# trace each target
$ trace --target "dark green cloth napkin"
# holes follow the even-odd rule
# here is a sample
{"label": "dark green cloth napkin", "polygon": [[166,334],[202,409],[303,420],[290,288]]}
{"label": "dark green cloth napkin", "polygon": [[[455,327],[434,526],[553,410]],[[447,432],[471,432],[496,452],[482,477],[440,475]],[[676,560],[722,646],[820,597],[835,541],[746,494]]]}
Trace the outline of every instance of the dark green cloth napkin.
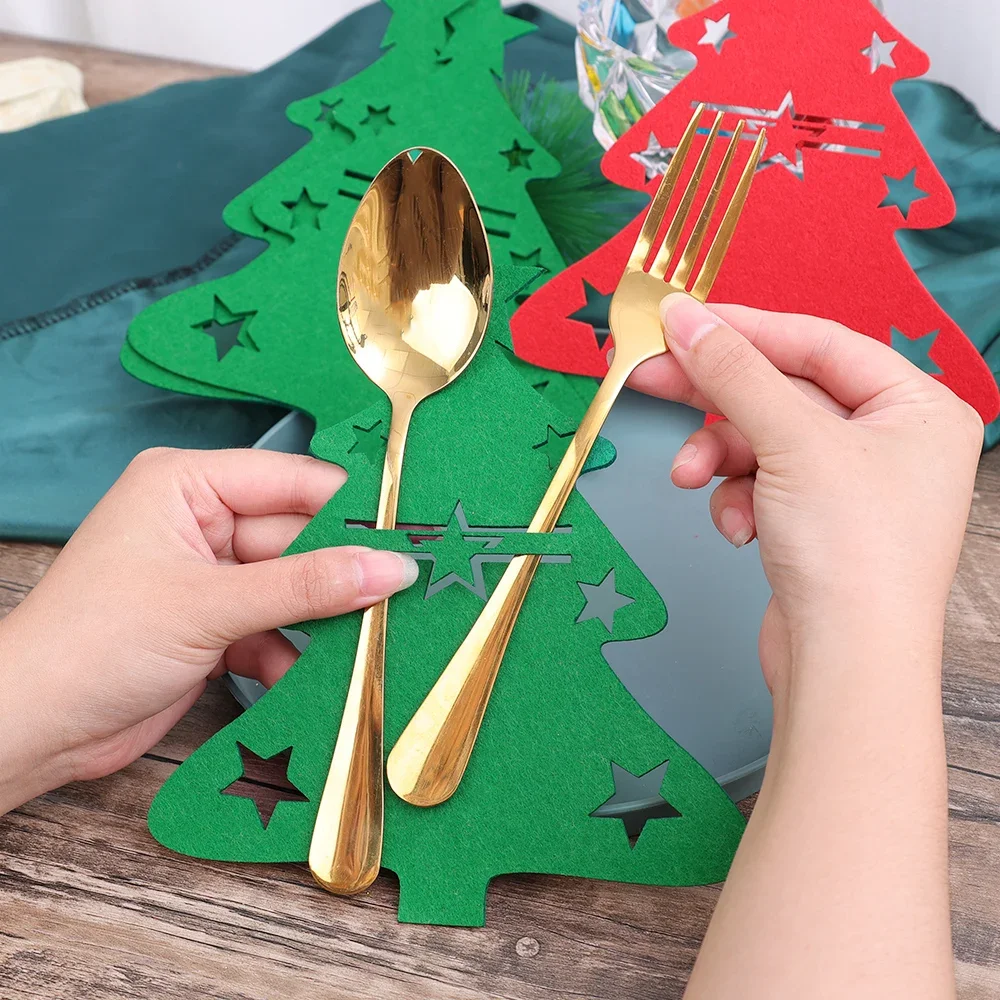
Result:
{"label": "dark green cloth napkin", "polygon": [[[977,347],[1000,383],[1000,134],[981,119],[972,104],[956,91],[938,84],[910,80],[895,87],[894,94],[956,198],[957,212],[952,224],[937,230],[898,230],[899,244],[926,287]],[[990,448],[1000,442],[1000,418],[986,427],[985,448]]]}
{"label": "dark green cloth napkin", "polygon": [[[129,320],[150,302],[181,287],[239,269],[264,245],[233,236],[220,219],[225,203],[297,149],[307,136],[283,117],[286,104],[348,78],[376,58],[390,12],[381,4],[358,11],[288,58],[255,75],[184,84],[0,137],[0,488],[0,537],[64,540],[138,450],[156,444],[205,448],[248,445],[282,413],[273,407],[206,400],[162,392],[131,379],[119,368],[118,354]],[[982,349],[1000,353],[1000,289],[993,279],[1000,267],[1000,136],[985,126],[961,97],[946,88],[919,82],[899,85],[899,98],[957,196],[960,216],[950,228],[932,233],[903,233],[904,247],[930,289]],[[511,10],[540,28],[507,47],[507,68],[567,80],[574,78],[573,28],[525,3]]]}

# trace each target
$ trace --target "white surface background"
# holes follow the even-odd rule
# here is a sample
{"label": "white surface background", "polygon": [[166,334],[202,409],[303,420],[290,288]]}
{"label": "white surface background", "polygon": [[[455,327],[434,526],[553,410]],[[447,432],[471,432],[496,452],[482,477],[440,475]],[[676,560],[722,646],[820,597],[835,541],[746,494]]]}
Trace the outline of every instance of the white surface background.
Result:
{"label": "white surface background", "polygon": [[[106,47],[250,69],[259,68],[288,53],[364,2],[360,0],[0,0],[0,29],[54,39],[88,42]],[[1000,44],[1000,2],[996,0],[884,0],[887,14],[904,34],[928,52],[932,61],[930,77],[953,85],[976,103],[983,115],[1000,126],[1000,62],[995,53]],[[536,0],[540,5],[571,21],[575,16],[576,0]],[[836,0],[813,0],[820,4]]]}

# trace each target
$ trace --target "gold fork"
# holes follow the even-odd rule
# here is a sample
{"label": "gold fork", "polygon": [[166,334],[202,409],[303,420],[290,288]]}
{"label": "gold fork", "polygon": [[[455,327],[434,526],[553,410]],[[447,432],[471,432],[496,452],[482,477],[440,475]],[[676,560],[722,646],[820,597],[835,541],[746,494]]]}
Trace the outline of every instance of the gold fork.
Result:
{"label": "gold fork", "polygon": [[[539,555],[525,555],[514,557],[470,632],[397,741],[387,760],[387,779],[397,795],[416,806],[432,806],[447,800],[456,790],[467,766],[509,638],[540,559]],[[571,442],[529,526],[529,533],[553,531],[613,404],[637,365],[667,350],[657,309],[666,292],[665,276],[683,232],[722,123],[723,112],[717,114],[662,241],[647,271],[646,265],[696,134],[705,105],[699,105],[687,126],[649,210],[610,306],[609,323],[615,343],[611,365]],[[740,119],[677,264],[666,284],[671,291],[685,292],[701,302],[706,301],[732,239],[765,142],[765,131],[761,130],[702,265],[690,288],[690,280],[746,124]]]}

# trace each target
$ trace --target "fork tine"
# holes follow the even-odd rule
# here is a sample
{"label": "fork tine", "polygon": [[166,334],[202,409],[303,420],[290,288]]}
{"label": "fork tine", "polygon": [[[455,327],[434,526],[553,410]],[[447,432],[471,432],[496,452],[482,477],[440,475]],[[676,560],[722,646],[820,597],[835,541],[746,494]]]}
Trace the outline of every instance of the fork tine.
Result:
{"label": "fork tine", "polygon": [[664,276],[688,217],[696,194],[723,120],[724,114],[721,110],[716,116],[710,132],[706,140],[684,192],[677,210],[672,218],[663,241],[654,259],[649,274],[661,280]]}
{"label": "fork tine", "polygon": [[700,119],[706,107],[702,102],[696,108],[684,132],[651,204],[629,259],[626,270],[642,270],[662,221],[671,198],[674,186],[682,168]]}
{"label": "fork tine", "polygon": [[723,159],[695,225],[684,249],[677,267],[670,279],[670,284],[681,291],[685,288],[699,254],[722,190],[724,186],[745,125],[744,121],[740,119],[733,133]]}
{"label": "fork tine", "polygon": [[727,252],[754,177],[756,169],[766,142],[766,131],[761,129],[750,156],[740,177],[737,187],[729,204],[690,294],[699,301],[706,302]]}

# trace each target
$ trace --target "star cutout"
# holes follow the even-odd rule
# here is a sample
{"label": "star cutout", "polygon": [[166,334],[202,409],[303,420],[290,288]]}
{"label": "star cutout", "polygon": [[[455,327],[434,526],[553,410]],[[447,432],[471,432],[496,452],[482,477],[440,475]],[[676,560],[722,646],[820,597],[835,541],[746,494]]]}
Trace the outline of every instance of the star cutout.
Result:
{"label": "star cutout", "polygon": [[896,68],[892,56],[892,51],[898,43],[897,41],[886,41],[881,39],[877,32],[873,32],[871,45],[860,51],[870,61],[870,71],[873,75],[882,65],[888,68]]}
{"label": "star cutout", "polygon": [[530,171],[530,156],[534,153],[534,148],[526,148],[522,147],[517,139],[515,139],[511,148],[500,152],[508,161],[508,172],[520,166]]}
{"label": "star cutout", "polygon": [[796,130],[794,117],[795,113],[794,104],[789,98],[774,124],[767,127],[767,152],[770,157],[781,155],[789,162],[795,162],[799,143],[803,140],[804,136]]}
{"label": "star cutout", "polygon": [[634,848],[648,821],[681,817],[681,813],[664,798],[661,790],[669,764],[667,760],[661,764],[640,775],[636,775],[612,761],[611,766],[616,792],[589,815],[592,817],[622,819],[630,845]]}
{"label": "star cutout", "polygon": [[379,109],[367,104],[368,115],[359,124],[369,127],[374,135],[378,136],[385,128],[397,124],[390,118],[390,104]]}
{"label": "star cutout", "polygon": [[336,119],[335,109],[343,102],[338,100],[330,104],[320,100],[320,112],[314,121],[327,124],[333,129],[343,129],[346,131],[350,131]]}
{"label": "star cutout", "polygon": [[909,173],[900,178],[893,178],[884,174],[883,176],[889,192],[880,204],[878,208],[896,207],[907,221],[913,202],[928,196],[928,192],[918,188],[915,183],[916,172],[917,168],[915,166]]}
{"label": "star cutout", "polygon": [[586,304],[566,318],[590,325],[592,330],[599,350],[603,350],[606,343],[610,336],[608,317],[612,295],[605,295],[600,292],[584,279],[583,283],[586,299]]}
{"label": "star cutout", "polygon": [[336,119],[335,110],[343,101],[339,101],[329,104],[320,100],[320,112],[314,121],[327,124],[332,132],[336,134],[338,138],[345,140],[349,143],[354,141],[355,135],[353,131]]}
{"label": "star cutout", "polygon": [[452,61],[453,57],[446,54],[447,48],[456,30],[455,26],[451,17],[445,16],[444,21],[445,41],[441,47],[435,47],[436,61],[442,65],[446,65]]}
{"label": "star cutout", "polygon": [[472,557],[482,552],[488,545],[491,539],[482,537],[467,538],[463,532],[463,527],[459,519],[460,504],[452,514],[440,539],[423,541],[419,547],[423,550],[429,550],[434,556],[434,562],[428,584],[428,591],[434,584],[447,580],[449,584],[453,582],[460,582],[470,587],[475,585],[475,575],[471,563]]}
{"label": "star cutout", "polygon": [[269,241],[279,246],[288,246],[294,242],[294,238],[283,232],[276,230],[264,223],[259,223],[263,233]]}
{"label": "star cutout", "polygon": [[[534,26],[526,21],[503,12],[499,5],[480,5],[470,2],[461,3],[457,5],[444,19],[444,44],[435,50],[437,64],[445,65],[462,56],[475,58],[477,68],[488,68],[498,75],[503,74],[503,54],[505,44],[532,30]],[[423,22],[428,16],[423,9],[427,3],[417,7],[417,15]],[[382,41],[383,49],[394,38],[388,34]],[[399,17],[398,12],[394,12],[394,17]]]}
{"label": "star cutout", "polygon": [[[533,446],[533,450],[538,451],[547,458],[549,470],[555,470],[562,459],[574,435],[572,431],[562,435],[550,425],[547,428],[546,440]],[[538,391],[548,387],[548,382],[544,382],[534,387]]]}
{"label": "star cutout", "polygon": [[[309,802],[288,777],[287,772],[292,750],[290,746],[268,757],[261,757],[237,741],[243,771],[239,777],[221,790],[220,794],[251,799],[256,807],[263,827],[266,831],[277,805],[282,801],[297,802]],[[249,771],[268,773],[274,770],[265,766],[267,761],[274,761],[281,766],[283,778],[291,787],[273,781],[263,780],[259,777],[250,777]]]}
{"label": "star cutout", "polygon": [[713,21],[708,18],[704,18],[705,33],[697,44],[702,45],[711,45],[717,53],[720,53],[725,42],[730,39],[738,37],[735,33],[729,30],[730,14],[728,13],[717,21]]}
{"label": "star cutout", "polygon": [[629,154],[631,159],[643,166],[645,173],[645,178],[647,182],[659,175],[665,173],[676,147],[665,147],[660,144],[654,133],[650,130],[646,150]]}
{"label": "star cutout", "polygon": [[381,465],[384,459],[384,453],[387,439],[382,432],[382,421],[378,421],[369,428],[354,426],[353,429],[356,441],[348,450],[348,454],[362,454],[371,465],[377,467]]}
{"label": "star cutout", "polygon": [[328,203],[323,203],[313,200],[304,186],[295,201],[283,201],[282,203],[291,213],[291,228],[319,229],[319,214],[326,208]]}
{"label": "star cutout", "polygon": [[803,158],[799,144],[812,137],[812,133],[802,131],[796,127],[796,114],[792,95],[790,91],[785,96],[778,108],[778,112],[773,124],[766,126],[766,137],[765,158],[759,168],[780,164],[801,180],[804,176]]}
{"label": "star cutout", "polygon": [[[437,564],[432,573],[423,598],[429,599],[456,582],[485,602],[488,596],[483,567],[488,563],[508,563],[515,557],[516,547],[508,552],[496,552],[506,538],[516,538],[527,529],[507,526],[470,526],[459,500],[455,507],[447,525],[443,527],[429,524],[402,526],[415,548],[410,550],[418,561],[428,560],[433,557]],[[541,562],[571,562],[571,557],[567,552],[541,556]],[[556,534],[571,534],[572,528],[556,527]],[[361,526],[372,528],[375,522],[356,522]],[[467,568],[471,570],[471,579],[466,573]]]}
{"label": "star cutout", "polygon": [[215,341],[217,360],[222,361],[233,348],[238,347],[249,348],[255,351],[260,350],[249,335],[249,322],[256,315],[256,311],[234,312],[229,309],[218,296],[214,296],[212,319],[192,325],[194,329],[198,329],[212,337]]}
{"label": "star cutout", "polygon": [[512,250],[509,251],[512,264],[519,266],[530,266],[542,268],[540,260],[541,248],[537,248],[525,254],[520,254]]}
{"label": "star cutout", "polygon": [[932,375],[942,374],[941,370],[929,356],[929,351],[933,346],[940,331],[936,330],[919,337],[910,338],[894,327],[891,327],[891,346],[910,361],[923,371]]}
{"label": "star cutout", "polygon": [[614,568],[611,568],[599,584],[577,583],[587,601],[575,622],[580,623],[598,617],[609,634],[613,631],[615,611],[634,603],[634,598],[619,593],[616,589]]}

